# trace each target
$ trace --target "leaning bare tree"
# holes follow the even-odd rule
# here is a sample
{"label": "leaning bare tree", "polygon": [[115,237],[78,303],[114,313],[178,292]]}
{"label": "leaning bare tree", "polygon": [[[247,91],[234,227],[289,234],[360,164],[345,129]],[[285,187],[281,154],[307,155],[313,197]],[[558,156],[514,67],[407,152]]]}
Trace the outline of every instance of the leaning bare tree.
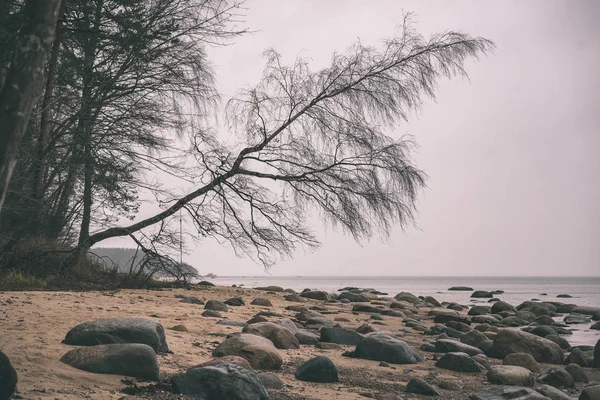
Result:
{"label": "leaning bare tree", "polygon": [[17,158],[21,140],[23,136],[34,104],[41,92],[44,79],[44,67],[47,55],[54,40],[54,34],[61,0],[27,0],[22,8],[23,24],[19,33],[13,59],[0,93],[0,209],[1,209]]}
{"label": "leaning bare tree", "polygon": [[377,231],[387,234],[395,224],[404,226],[413,220],[417,195],[425,180],[425,174],[413,165],[410,154],[413,143],[410,137],[394,138],[390,135],[399,122],[406,121],[410,112],[421,107],[425,99],[433,97],[440,77],[466,76],[465,62],[493,50],[492,41],[458,32],[444,32],[427,39],[415,32],[407,15],[396,36],[384,42],[380,50],[357,43],[344,54],[335,54],[329,67],[316,72],[311,71],[306,60],[299,59],[291,66],[285,66],[280,55],[273,50],[266,52],[268,62],[262,79],[255,87],[243,91],[227,104],[228,128],[240,138],[237,146],[227,147],[205,132],[195,136],[191,149],[198,163],[197,187],[156,215],[125,227],[113,227],[93,234],[81,245],[84,250],[101,241],[112,237],[127,236],[173,219],[176,212],[183,209],[193,221],[200,237],[213,237],[231,244],[237,252],[250,255],[269,266],[277,255],[288,255],[299,246],[315,246],[319,243],[306,222],[309,210],[318,210],[325,221],[342,228],[358,239],[368,237]]}

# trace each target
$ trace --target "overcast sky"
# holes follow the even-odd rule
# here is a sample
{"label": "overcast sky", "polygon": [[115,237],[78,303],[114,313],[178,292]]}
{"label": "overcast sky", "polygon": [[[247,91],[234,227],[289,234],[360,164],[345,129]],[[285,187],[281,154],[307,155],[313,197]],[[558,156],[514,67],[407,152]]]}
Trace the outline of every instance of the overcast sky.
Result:
{"label": "overcast sky", "polygon": [[[312,254],[298,253],[294,259],[278,264],[269,271],[273,275],[586,275],[600,275],[600,23],[600,0],[487,1],[311,0],[248,0],[246,25],[257,32],[238,39],[229,47],[210,50],[219,88],[225,100],[239,88],[257,83],[265,63],[260,53],[273,46],[291,62],[298,53],[311,58],[315,70],[327,65],[333,51],[342,51],[358,39],[367,44],[376,44],[379,39],[392,36],[404,10],[416,13],[416,28],[426,36],[436,31],[457,30],[493,40],[498,47],[493,55],[467,65],[470,82],[460,79],[441,82],[436,101],[428,101],[418,115],[398,126],[395,134],[413,134],[420,146],[414,157],[417,165],[429,175],[428,186],[419,201],[418,226],[402,231],[398,228],[387,243],[376,238],[360,245],[340,233],[320,229],[323,246]],[[262,275],[263,267],[248,260],[236,258],[230,249],[206,240],[184,259],[204,273],[212,272],[221,275]],[[101,246],[128,244],[119,240],[103,242]]]}

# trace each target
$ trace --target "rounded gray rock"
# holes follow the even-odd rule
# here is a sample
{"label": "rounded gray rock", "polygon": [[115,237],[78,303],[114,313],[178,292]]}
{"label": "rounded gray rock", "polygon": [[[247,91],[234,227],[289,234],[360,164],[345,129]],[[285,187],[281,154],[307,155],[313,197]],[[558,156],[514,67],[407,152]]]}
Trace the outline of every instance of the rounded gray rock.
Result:
{"label": "rounded gray rock", "polygon": [[159,380],[159,367],[157,357],[155,351],[149,345],[134,343],[129,343],[125,344],[109,344],[81,347],[73,349],[66,353],[59,361],[81,370],[96,373],[120,375],[138,377],[153,380]]}
{"label": "rounded gray rock", "polygon": [[475,373],[485,371],[485,367],[475,361],[472,357],[465,353],[459,352],[452,352],[450,353],[446,353],[436,362],[435,366],[439,368],[445,369],[458,372],[468,372]]}
{"label": "rounded gray rock", "polygon": [[385,361],[394,364],[414,364],[422,361],[422,357],[409,346],[406,342],[389,336],[378,334],[371,334],[360,341],[356,347],[354,353],[354,357],[379,361]]}
{"label": "rounded gray rock", "polygon": [[175,393],[195,397],[199,397],[206,400],[219,400],[223,399],[234,400],[269,400],[269,396],[263,384],[257,375],[253,372],[236,365],[228,364],[218,364],[213,366],[199,367],[191,368],[184,373],[174,375],[171,379],[173,389]]}
{"label": "rounded gray rock", "polygon": [[15,391],[18,379],[17,373],[9,359],[4,353],[0,351],[0,399],[9,399],[14,392]]}
{"label": "rounded gray rock", "polygon": [[216,357],[231,355],[239,356],[246,359],[254,369],[265,370],[275,370],[280,368],[283,362],[283,359],[271,341],[261,336],[245,333],[236,333],[231,335],[214,350],[212,354]]}
{"label": "rounded gray rock", "polygon": [[67,333],[63,343],[71,345],[86,346],[90,346],[104,344],[113,344],[134,343],[145,344],[153,348],[156,353],[165,353],[169,351],[163,326],[155,321],[138,318],[107,318],[82,323],[74,327]]}
{"label": "rounded gray rock", "polygon": [[511,365],[495,365],[488,371],[487,378],[490,383],[500,385],[525,386],[533,386],[535,381],[531,371],[522,367]]}
{"label": "rounded gray rock", "polygon": [[318,356],[305,362],[298,367],[295,374],[296,379],[303,381],[326,383],[337,382],[339,378],[337,369],[334,363],[326,356]]}

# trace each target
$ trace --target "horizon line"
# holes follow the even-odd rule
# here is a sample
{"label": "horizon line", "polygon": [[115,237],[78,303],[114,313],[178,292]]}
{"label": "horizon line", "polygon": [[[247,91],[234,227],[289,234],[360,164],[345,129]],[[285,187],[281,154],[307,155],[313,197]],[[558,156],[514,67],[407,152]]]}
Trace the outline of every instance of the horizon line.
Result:
{"label": "horizon line", "polygon": [[413,278],[417,277],[418,278],[600,278],[600,275],[268,275],[220,275],[209,272],[202,276],[211,274],[216,275],[217,278],[238,278],[242,277],[251,278],[261,278],[265,277],[276,278],[325,278],[323,277],[332,278],[385,278],[405,278],[409,277]]}

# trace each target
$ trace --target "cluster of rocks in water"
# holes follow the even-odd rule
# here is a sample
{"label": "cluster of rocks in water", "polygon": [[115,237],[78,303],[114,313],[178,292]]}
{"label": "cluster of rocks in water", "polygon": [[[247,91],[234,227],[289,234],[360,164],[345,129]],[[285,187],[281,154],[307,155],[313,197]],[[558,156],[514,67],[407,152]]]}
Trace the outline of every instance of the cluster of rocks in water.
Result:
{"label": "cluster of rocks in water", "polygon": [[[336,293],[308,289],[299,294],[273,285],[256,289],[280,295],[292,304],[285,308],[296,314],[292,319],[274,311],[262,311],[246,322],[219,319],[220,323],[242,328],[240,332],[230,333],[212,352],[213,360],[194,366],[170,377],[172,392],[203,399],[260,400],[269,399],[269,389],[281,389],[285,385],[273,371],[279,371],[284,363],[282,351],[308,346],[344,350],[343,356],[378,361],[384,366],[421,363],[427,354],[433,354],[436,369],[485,376],[486,386],[469,397],[474,400],[516,399],[521,400],[557,400],[578,398],[582,400],[600,399],[600,383],[588,381],[589,368],[600,368],[600,341],[594,346],[571,346],[564,337],[572,333],[570,325],[600,320],[600,308],[584,307],[558,302],[527,301],[517,306],[498,300],[486,305],[465,306],[455,303],[441,303],[432,297],[419,297],[403,291],[392,298],[383,293],[367,289],[345,288]],[[157,355],[170,353],[163,325],[152,320],[132,318],[112,318],[81,323],[68,332],[62,343],[75,346],[60,359],[64,363],[88,372],[115,374],[155,381],[160,379],[160,364]],[[342,380],[335,363],[327,356],[316,356],[297,366],[294,376],[299,382],[332,383]],[[222,301],[200,299],[179,295],[183,302],[204,305],[203,318],[220,318],[232,307],[246,306],[243,298],[235,297]],[[402,319],[405,328],[436,339],[428,340],[417,350],[402,339],[404,331],[388,331],[380,327],[384,316]],[[369,313],[370,319],[355,329],[341,327],[344,318],[333,318],[337,311],[329,310],[327,304],[350,304],[353,314]],[[439,396],[444,387],[416,376],[407,383],[406,392],[429,396]],[[13,377],[0,385],[0,399],[8,398],[14,389],[17,377],[7,357],[0,352],[0,375]],[[467,287],[454,287],[449,290],[470,290],[473,298],[493,298],[503,291],[475,291]],[[265,307],[273,306],[268,298],[255,297],[250,304]],[[322,301],[324,305],[305,306],[308,300]],[[170,328],[185,332],[184,325]],[[560,316],[563,322],[554,322]]]}

